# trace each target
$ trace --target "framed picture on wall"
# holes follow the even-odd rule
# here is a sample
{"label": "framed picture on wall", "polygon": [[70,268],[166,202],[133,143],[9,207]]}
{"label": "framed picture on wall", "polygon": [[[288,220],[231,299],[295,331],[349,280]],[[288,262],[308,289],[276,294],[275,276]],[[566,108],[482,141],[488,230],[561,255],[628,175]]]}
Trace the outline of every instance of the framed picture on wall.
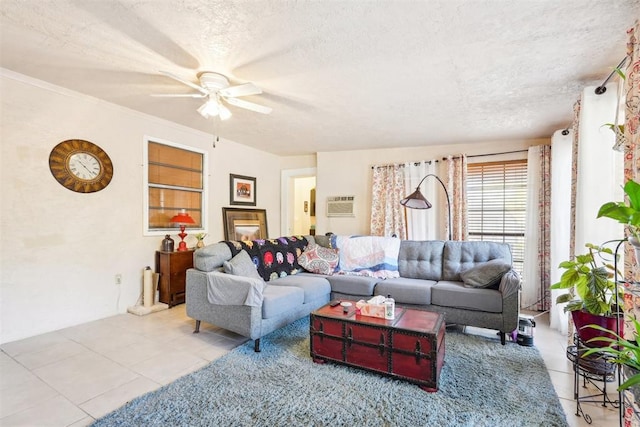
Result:
{"label": "framed picture on wall", "polygon": [[233,205],[256,206],[256,178],[254,177],[245,176],[230,174],[230,204]]}
{"label": "framed picture on wall", "polygon": [[223,208],[224,230],[225,240],[233,240],[237,241],[261,239],[268,239],[268,234],[266,216],[266,210],[262,209]]}

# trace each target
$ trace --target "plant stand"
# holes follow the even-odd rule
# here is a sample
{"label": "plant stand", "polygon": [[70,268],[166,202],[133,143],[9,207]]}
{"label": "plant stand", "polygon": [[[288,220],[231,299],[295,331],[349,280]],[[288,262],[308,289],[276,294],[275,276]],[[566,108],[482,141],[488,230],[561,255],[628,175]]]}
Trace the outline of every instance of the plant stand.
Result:
{"label": "plant stand", "polygon": [[[616,380],[617,365],[596,354],[583,357],[583,353],[590,348],[584,344],[576,334],[574,338],[575,345],[569,346],[566,353],[568,359],[572,362],[574,371],[574,398],[576,401],[576,416],[581,416],[589,424],[593,423],[591,418],[582,408],[581,403],[602,403],[603,408],[609,405],[615,408],[619,408],[620,404],[619,400],[612,401],[607,394],[607,384]],[[586,388],[588,383],[596,387],[597,393],[588,395],[580,396],[581,389]],[[582,386],[579,385],[582,378]]]}
{"label": "plant stand", "polygon": [[[633,427],[640,426],[640,412],[639,403],[635,398],[631,390],[626,390],[618,392],[619,398],[619,423],[620,427],[624,426]],[[614,280],[617,287],[622,286],[625,293],[629,293],[633,297],[640,297],[640,284],[636,282],[627,283],[625,280],[618,277],[618,256],[621,248],[627,239],[609,241],[604,244],[617,242],[614,253],[614,271],[615,276]],[[625,376],[624,369],[618,369],[618,383],[621,384],[625,381]],[[618,299],[618,292],[615,292],[616,304],[619,308],[621,303]],[[640,259],[636,251],[636,262],[640,262]],[[618,316],[625,316],[619,312],[623,310],[618,310]]]}
{"label": "plant stand", "polygon": [[[620,426],[631,427],[640,427],[640,392],[634,388],[638,387],[633,385],[632,389],[624,390],[620,392],[620,399],[621,403],[620,410]],[[632,282],[618,281],[619,286],[623,286],[625,294],[631,295],[633,299],[640,297],[640,283],[636,282]],[[623,367],[620,371],[620,383],[624,382],[631,375],[635,374],[635,372],[629,372],[627,367]]]}

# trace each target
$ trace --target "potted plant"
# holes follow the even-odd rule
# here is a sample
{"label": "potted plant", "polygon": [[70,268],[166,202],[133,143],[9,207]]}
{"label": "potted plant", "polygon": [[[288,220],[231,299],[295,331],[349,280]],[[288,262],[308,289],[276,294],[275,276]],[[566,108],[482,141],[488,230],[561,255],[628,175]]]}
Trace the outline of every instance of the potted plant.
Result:
{"label": "potted plant", "polygon": [[613,219],[625,225],[629,232],[628,240],[635,250],[636,258],[636,262],[640,262],[640,184],[632,180],[628,180],[624,186],[624,192],[627,196],[628,202],[607,202],[600,207],[597,217],[605,217]]}
{"label": "potted plant", "polygon": [[559,282],[551,286],[551,289],[567,289],[568,293],[557,296],[556,303],[567,303],[564,309],[565,312],[571,312],[578,336],[585,342],[597,336],[601,332],[583,327],[592,323],[606,329],[623,331],[623,322],[618,315],[615,292],[619,292],[617,301],[622,301],[622,293],[613,280],[614,267],[603,258],[602,254],[613,255],[613,251],[609,248],[586,244],[588,250],[587,254],[577,255],[575,259],[562,262],[559,267],[565,270]]}
{"label": "potted plant", "polygon": [[207,235],[206,233],[198,233],[194,235],[197,240],[196,248],[201,248],[205,246],[203,241],[204,239]]}
{"label": "potted plant", "polygon": [[609,357],[607,361],[621,365],[626,380],[619,385],[618,391],[630,389],[634,396],[636,402],[640,402],[640,346],[637,341],[640,336],[640,322],[634,318],[629,318],[634,326],[634,336],[635,340],[627,340],[623,338],[622,333],[619,334],[612,330],[603,328],[597,325],[588,325],[588,327],[606,333],[606,336],[595,337],[588,342],[592,343],[605,343],[605,347],[592,348],[583,353],[583,357],[596,353]]}

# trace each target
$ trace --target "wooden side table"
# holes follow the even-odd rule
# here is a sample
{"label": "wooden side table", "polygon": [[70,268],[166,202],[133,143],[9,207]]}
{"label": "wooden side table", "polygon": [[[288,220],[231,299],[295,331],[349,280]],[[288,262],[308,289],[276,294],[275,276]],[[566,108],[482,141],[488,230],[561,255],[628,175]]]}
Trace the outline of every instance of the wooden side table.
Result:
{"label": "wooden side table", "polygon": [[172,252],[156,251],[156,271],[159,275],[159,301],[167,304],[171,307],[185,302],[186,276],[186,270],[193,267],[193,250]]}

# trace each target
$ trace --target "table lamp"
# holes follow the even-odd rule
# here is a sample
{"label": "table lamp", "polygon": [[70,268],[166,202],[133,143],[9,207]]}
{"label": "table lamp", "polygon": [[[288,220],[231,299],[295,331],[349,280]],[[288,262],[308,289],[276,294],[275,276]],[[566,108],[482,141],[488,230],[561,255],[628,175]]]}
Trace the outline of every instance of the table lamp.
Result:
{"label": "table lamp", "polygon": [[177,251],[187,251],[188,249],[186,243],[183,239],[188,235],[185,232],[185,224],[194,224],[195,222],[192,217],[191,218],[184,208],[179,213],[171,218],[169,222],[179,224],[180,228],[180,233],[177,235],[182,239],[179,243]]}

